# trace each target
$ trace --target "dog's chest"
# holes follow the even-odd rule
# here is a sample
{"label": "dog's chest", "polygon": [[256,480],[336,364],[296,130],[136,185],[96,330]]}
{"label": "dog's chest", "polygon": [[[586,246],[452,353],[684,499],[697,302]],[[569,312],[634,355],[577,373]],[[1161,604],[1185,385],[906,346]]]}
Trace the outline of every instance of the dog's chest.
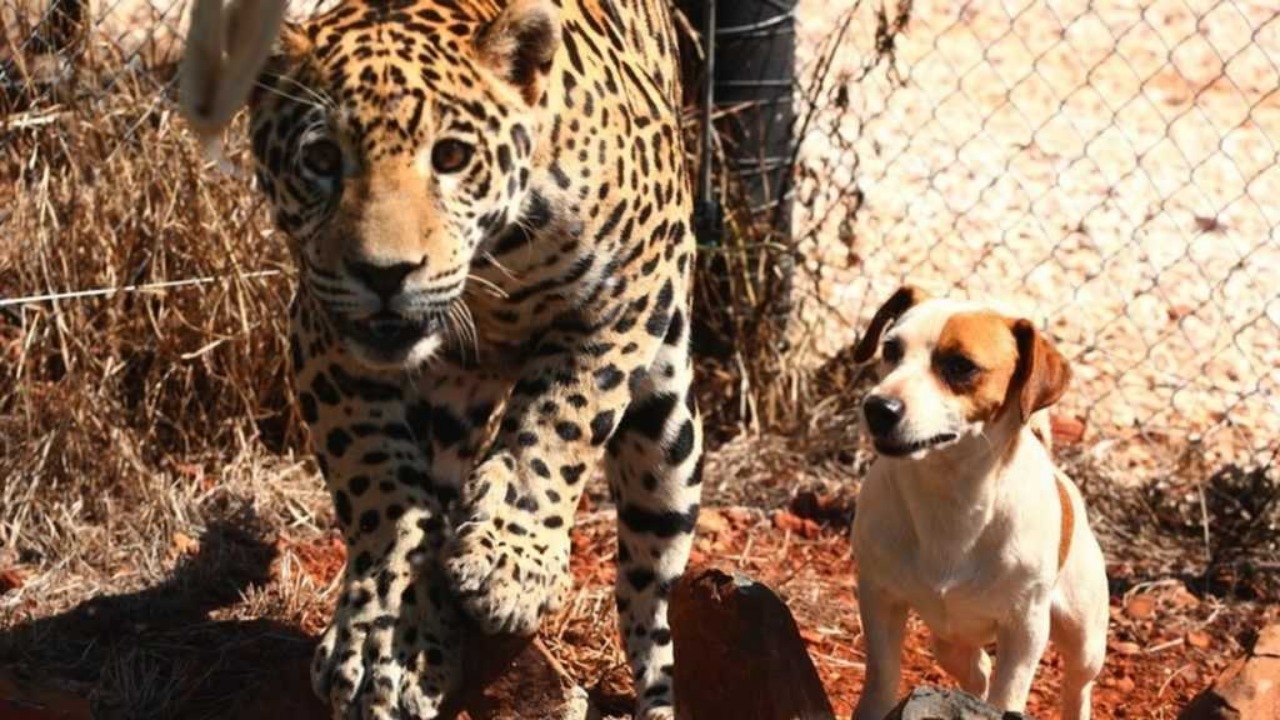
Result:
{"label": "dog's chest", "polygon": [[986,574],[984,564],[971,557],[955,557],[932,560],[918,555],[891,574],[893,589],[905,602],[913,608],[934,634],[945,639],[963,639],[973,642],[986,642],[994,637],[997,619],[1006,604],[999,595],[1005,590],[1000,583]]}
{"label": "dog's chest", "polygon": [[920,579],[913,593],[915,609],[934,634],[945,639],[964,639],[984,641],[994,636],[996,624],[991,612],[992,601],[985,588],[966,577],[967,573],[958,573],[946,578]]}

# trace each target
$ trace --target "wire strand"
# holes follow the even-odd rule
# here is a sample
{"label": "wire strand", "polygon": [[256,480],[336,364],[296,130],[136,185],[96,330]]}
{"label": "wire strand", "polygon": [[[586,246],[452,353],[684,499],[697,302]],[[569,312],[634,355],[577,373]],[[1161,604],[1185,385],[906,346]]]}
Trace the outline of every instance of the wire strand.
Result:
{"label": "wire strand", "polygon": [[66,300],[75,300],[115,295],[124,292],[141,292],[157,290],[165,290],[223,282],[239,279],[258,279],[278,276],[284,274],[279,270],[263,270],[232,276],[211,276],[97,289],[57,292],[39,295],[11,298],[0,298],[0,308]]}

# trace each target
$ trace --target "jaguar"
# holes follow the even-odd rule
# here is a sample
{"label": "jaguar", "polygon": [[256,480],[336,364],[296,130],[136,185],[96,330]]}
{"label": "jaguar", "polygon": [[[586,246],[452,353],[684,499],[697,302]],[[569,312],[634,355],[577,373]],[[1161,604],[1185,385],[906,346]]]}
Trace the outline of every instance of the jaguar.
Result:
{"label": "jaguar", "polygon": [[667,619],[668,592],[688,561],[700,498],[702,429],[690,388],[691,197],[681,136],[679,58],[671,11],[665,0],[344,0],[318,17],[284,25],[247,101],[254,174],[297,263],[297,287],[289,315],[293,387],[348,550],[334,617],[317,646],[312,683],[338,717],[434,717],[458,685],[466,626],[488,633],[530,634],[563,604],[570,583],[570,532],[583,489],[601,465],[618,515],[616,602],[623,647],[635,681],[637,718],[674,718],[672,635]]}

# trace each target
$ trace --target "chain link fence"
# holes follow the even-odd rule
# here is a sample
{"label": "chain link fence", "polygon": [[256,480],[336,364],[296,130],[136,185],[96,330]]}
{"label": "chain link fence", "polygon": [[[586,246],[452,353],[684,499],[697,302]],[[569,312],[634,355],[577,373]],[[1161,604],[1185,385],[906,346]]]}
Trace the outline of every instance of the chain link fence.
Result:
{"label": "chain link fence", "polygon": [[1125,479],[1143,481],[1192,466],[1200,478],[1226,467],[1270,469],[1280,442],[1280,10],[1272,3],[1245,0],[1128,2],[1121,0],[967,2],[890,0],[844,7],[801,1],[797,20],[809,129],[801,143],[795,230],[805,264],[794,290],[803,298],[795,333],[816,356],[830,355],[853,338],[883,298],[904,280],[936,292],[1003,302],[1041,322],[1072,362],[1076,380],[1058,412],[1058,430]]}
{"label": "chain link fence", "polygon": [[[1192,463],[1205,469],[1270,467],[1280,441],[1280,89],[1280,13],[1271,3],[1248,0],[1129,2],[1118,0],[833,3],[801,0],[797,11],[799,165],[796,171],[793,230],[801,259],[793,281],[792,353],[817,363],[851,341],[882,299],[904,280],[944,293],[1004,301],[1042,322],[1073,362],[1077,381],[1059,413],[1064,435],[1078,435],[1087,451],[1142,479]],[[109,155],[149,153],[133,136],[172,116],[173,73],[188,7],[180,0],[0,0],[0,131],[11,150],[37,133],[45,142],[66,130],[65,108],[79,102],[78,121],[125,116]],[[14,216],[39,226],[39,208],[13,210],[32,173],[15,150],[0,190],[0,236],[16,234]],[[150,267],[144,272],[120,266],[81,280],[89,284],[171,279]],[[294,2],[292,17],[304,17],[329,2]],[[126,87],[135,107],[127,112],[107,101]],[[266,232],[260,219],[241,219],[254,233]],[[6,284],[3,294],[44,290]]]}

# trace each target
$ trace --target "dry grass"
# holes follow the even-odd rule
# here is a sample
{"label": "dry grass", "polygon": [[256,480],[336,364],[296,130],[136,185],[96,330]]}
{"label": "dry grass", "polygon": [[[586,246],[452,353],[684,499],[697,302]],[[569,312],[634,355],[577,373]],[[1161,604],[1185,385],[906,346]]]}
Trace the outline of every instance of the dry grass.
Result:
{"label": "dry grass", "polygon": [[[325,495],[308,466],[292,458],[301,434],[286,397],[284,327],[288,294],[286,251],[242,181],[211,171],[158,92],[164,74],[94,74],[88,66],[77,75],[77,93],[6,99],[23,108],[0,119],[0,297],[12,298],[63,290],[117,287],[180,278],[219,277],[218,283],[169,290],[0,307],[0,567],[19,573],[23,586],[0,597],[0,628],[24,628],[0,639],[0,664],[17,661],[95,682],[94,704],[133,717],[163,717],[162,707],[189,690],[176,687],[188,676],[167,653],[133,646],[128,621],[116,627],[126,640],[76,632],[77,617],[105,613],[179,627],[205,613],[182,608],[185,599],[197,598],[209,608],[233,604],[238,616],[292,619],[327,600],[319,588],[273,586],[271,592],[246,590],[268,572],[245,559],[270,557],[276,535],[316,536],[329,525]],[[196,568],[183,564],[185,540],[235,535],[247,538],[224,544]],[[287,274],[254,280],[242,275],[266,268]],[[100,618],[88,627],[117,626]]]}
{"label": "dry grass", "polygon": [[198,150],[174,120],[171,107],[158,97],[151,76],[115,76],[113,86],[98,98],[35,107],[7,118],[0,147],[0,194],[4,194],[3,242],[0,246],[0,287],[9,298],[62,290],[107,288],[175,279],[217,277],[222,280],[196,287],[4,307],[0,327],[5,362],[0,369],[0,475],[25,481],[5,484],[3,499],[11,532],[16,532],[31,501],[83,487],[87,479],[103,480],[103,496],[82,511],[100,513],[111,494],[124,503],[146,498],[156,476],[192,472],[191,464],[210,469],[262,442],[277,450],[297,441],[297,425],[285,399],[283,334],[289,285],[284,277],[243,279],[251,271],[286,268],[284,244],[273,237],[258,205],[240,181],[208,171]]}

